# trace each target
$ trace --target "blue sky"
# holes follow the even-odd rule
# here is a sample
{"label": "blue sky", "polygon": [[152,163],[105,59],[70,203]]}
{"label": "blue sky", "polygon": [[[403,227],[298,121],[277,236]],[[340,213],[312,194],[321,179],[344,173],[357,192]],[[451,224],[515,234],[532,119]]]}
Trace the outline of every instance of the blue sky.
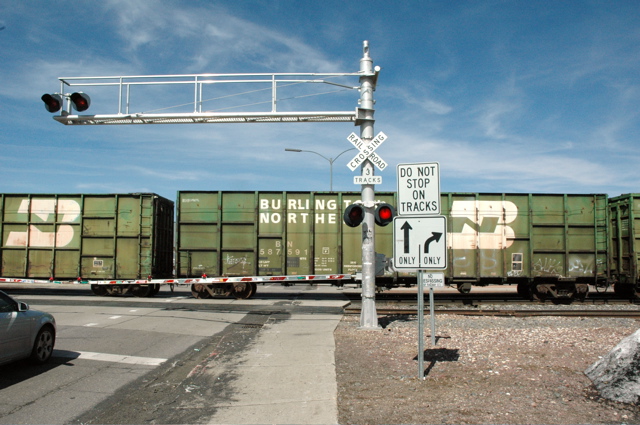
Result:
{"label": "blue sky", "polygon": [[[396,190],[396,163],[440,162],[442,192],[486,192],[619,193],[640,192],[640,4],[636,1],[369,1],[365,2],[252,0],[242,1],[114,0],[61,2],[4,0],[0,1],[1,97],[0,132],[0,193],[109,193],[154,192],[174,200],[178,190],[250,190],[325,191],[329,189],[329,162],[313,154],[284,152],[285,147],[312,150],[330,158],[351,147],[346,136],[360,129],[349,123],[218,124],[184,125],[66,126],[54,121],[39,99],[42,94],[60,91],[59,77],[218,73],[357,72],[364,40],[368,40],[374,64],[381,67],[376,93],[375,133],[383,131],[389,138],[376,152],[389,164],[376,191]],[[356,90],[339,90],[334,93],[278,102],[281,107],[304,110],[350,110],[356,108],[359,94]],[[334,162],[334,191],[360,190],[346,164],[356,152],[347,152]],[[137,98],[140,108],[172,106],[182,101],[181,95],[152,91]],[[86,88],[93,100],[87,114],[117,113],[117,98]],[[241,101],[229,98],[229,107]]]}

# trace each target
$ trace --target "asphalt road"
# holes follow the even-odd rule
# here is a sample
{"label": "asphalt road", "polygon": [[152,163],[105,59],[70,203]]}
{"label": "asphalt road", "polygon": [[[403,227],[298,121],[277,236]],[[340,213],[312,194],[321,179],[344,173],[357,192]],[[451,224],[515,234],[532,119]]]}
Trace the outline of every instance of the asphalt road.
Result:
{"label": "asphalt road", "polygon": [[[172,405],[198,385],[197,376],[186,385],[184,378],[196,375],[211,353],[224,351],[224,356],[232,356],[243,351],[266,320],[286,319],[287,309],[295,304],[288,300],[286,290],[271,296],[270,303],[238,304],[229,299],[195,300],[186,287],[171,293],[165,289],[155,298],[113,297],[106,298],[93,296],[88,289],[63,290],[63,294],[55,290],[4,290],[14,297],[29,304],[31,308],[52,313],[56,318],[58,330],[54,354],[50,362],[42,366],[33,366],[26,361],[0,366],[0,424],[115,423],[197,423],[216,413],[204,411],[196,406],[188,411],[172,409]],[[212,391],[224,396],[225,385],[224,376]],[[263,297],[270,297],[269,292],[262,289]],[[273,297],[281,297],[282,301],[273,302]],[[219,348],[224,339],[224,350]]]}

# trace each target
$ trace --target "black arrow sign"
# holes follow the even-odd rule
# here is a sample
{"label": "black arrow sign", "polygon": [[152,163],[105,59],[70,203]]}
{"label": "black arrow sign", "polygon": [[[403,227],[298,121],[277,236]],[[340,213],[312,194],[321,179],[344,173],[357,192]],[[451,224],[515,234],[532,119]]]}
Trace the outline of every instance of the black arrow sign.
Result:
{"label": "black arrow sign", "polygon": [[412,228],[409,223],[405,221],[406,222],[402,225],[401,230],[404,230],[404,252],[405,254],[410,252],[409,234],[410,232],[408,231],[412,230]]}
{"label": "black arrow sign", "polygon": [[429,246],[433,241],[438,242],[442,236],[442,233],[436,232],[432,232],[432,236],[425,241],[424,249],[424,253],[428,254],[429,252]]}

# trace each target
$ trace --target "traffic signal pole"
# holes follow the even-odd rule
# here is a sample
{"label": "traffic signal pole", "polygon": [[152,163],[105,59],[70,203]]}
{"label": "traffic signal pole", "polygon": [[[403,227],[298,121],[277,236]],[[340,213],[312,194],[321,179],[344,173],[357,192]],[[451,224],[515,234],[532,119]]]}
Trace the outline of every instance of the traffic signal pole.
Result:
{"label": "traffic signal pole", "polygon": [[[374,216],[375,206],[375,184],[362,184],[361,191],[362,202],[365,208],[365,215],[362,225],[362,288],[361,292],[362,304],[359,329],[368,330],[379,329],[375,300],[375,220]],[[368,42],[364,40],[363,49],[363,56],[360,62],[360,71],[362,75],[360,79],[360,105],[359,110],[361,123],[360,128],[360,138],[366,143],[374,138],[374,104],[373,93],[375,89],[376,77],[373,66],[373,61],[369,54]],[[374,164],[367,158],[361,166],[362,176],[374,176]]]}

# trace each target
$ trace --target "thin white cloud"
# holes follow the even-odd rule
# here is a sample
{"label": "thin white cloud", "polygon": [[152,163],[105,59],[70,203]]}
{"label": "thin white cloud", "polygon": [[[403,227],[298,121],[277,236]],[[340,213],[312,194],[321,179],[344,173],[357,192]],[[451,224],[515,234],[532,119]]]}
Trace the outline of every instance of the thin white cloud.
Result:
{"label": "thin white cloud", "polygon": [[[415,16],[401,16],[391,7],[372,9],[373,34],[372,57],[383,67],[376,92],[376,132],[384,131],[390,139],[378,152],[389,163],[380,190],[394,190],[394,163],[426,160],[442,162],[443,184],[456,184],[455,190],[592,192],[601,189],[638,191],[637,141],[640,94],[637,69],[640,64],[640,32],[633,18],[599,4],[546,6],[486,3],[474,7],[415,2]],[[14,9],[23,19],[24,36],[15,37],[13,16],[4,17],[7,27],[0,37],[12,36],[1,72],[7,83],[0,86],[0,94],[9,105],[0,118],[3,161],[25,158],[37,163],[33,187],[85,187],[87,191],[141,190],[159,185],[164,192],[195,187],[206,189],[326,189],[329,166],[319,158],[283,152],[285,147],[315,150],[330,157],[350,147],[345,136],[359,129],[347,124],[203,125],[64,127],[52,120],[38,99],[42,93],[59,90],[58,76],[155,74],[217,72],[324,72],[357,70],[362,31],[348,25],[361,16],[357,6],[340,7],[338,18],[310,16],[312,27],[300,28],[283,23],[290,18],[300,23],[310,7],[275,12],[257,9],[250,14],[234,15],[234,4],[169,0],[109,0],[82,9],[71,5],[34,6],[20,1]],[[340,93],[328,100],[323,97],[293,99],[300,93],[292,87],[281,96],[293,98],[278,104],[284,108],[351,109],[357,106],[358,91]],[[147,90],[133,89],[132,111],[145,111],[188,103],[193,91],[162,96],[159,90]],[[59,26],[71,17],[96,29],[85,37],[42,24],[60,15]],[[117,98],[93,87],[91,113],[115,113]],[[216,87],[205,95],[219,100],[204,105],[209,109],[235,108],[246,100],[227,97]],[[336,165],[334,185],[356,190],[344,155]],[[9,186],[20,168],[7,164],[3,177]],[[635,10],[627,1],[621,7]],[[47,16],[34,13],[36,6]]]}
{"label": "thin white cloud", "polygon": [[268,26],[241,19],[229,14],[223,7],[216,5],[201,7],[156,0],[110,0],[104,4],[116,17],[117,33],[131,51],[142,53],[142,49],[156,51],[161,55],[166,54],[163,50],[173,50],[178,61],[186,59],[182,56],[185,52],[194,52],[183,65],[184,73],[212,72],[209,68],[226,68],[228,64],[237,61],[254,64],[257,69],[276,69],[280,72],[330,72],[343,71],[340,64],[326,58],[324,53],[317,50],[293,36],[274,31]]}

